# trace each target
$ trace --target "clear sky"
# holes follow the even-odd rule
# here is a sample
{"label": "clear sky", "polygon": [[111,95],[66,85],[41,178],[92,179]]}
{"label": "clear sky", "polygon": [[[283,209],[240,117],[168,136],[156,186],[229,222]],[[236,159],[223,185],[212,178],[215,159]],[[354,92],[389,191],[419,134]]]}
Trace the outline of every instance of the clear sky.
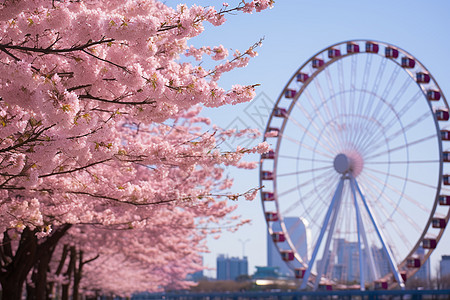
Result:
{"label": "clear sky", "polygon": [[[393,1],[389,0],[369,1],[354,0],[340,1],[333,0],[299,1],[277,0],[273,9],[251,15],[245,14],[228,15],[226,24],[217,28],[209,25],[201,36],[190,41],[197,46],[205,45],[212,46],[221,44],[229,49],[238,49],[243,51],[263,37],[263,46],[257,50],[259,55],[250,62],[249,66],[241,70],[236,70],[222,78],[222,85],[227,88],[234,84],[262,84],[257,90],[257,98],[267,98],[275,101],[292,74],[313,55],[331,44],[354,39],[369,39],[381,41],[396,45],[412,54],[431,72],[446,96],[450,98],[450,33],[450,1],[444,0],[419,1],[403,0]],[[204,255],[204,262],[207,267],[215,268],[215,259],[218,254],[241,257],[245,248],[245,253],[248,257],[250,275],[255,271],[255,266],[266,266],[266,227],[259,198],[251,202],[239,200],[237,213],[252,220],[252,224],[244,227],[236,233],[224,233],[220,239],[208,241],[211,253]],[[204,114],[212,118],[213,122],[225,128],[234,120],[239,117],[249,126],[257,127],[261,120],[252,120],[243,112],[249,105],[247,104],[216,110],[205,110]],[[229,170],[230,175],[237,181],[233,191],[240,192],[258,185],[258,171],[239,171]],[[442,254],[450,254],[450,234],[448,229],[432,256],[431,267],[433,274]],[[188,1],[187,4],[211,5],[212,1]],[[209,271],[205,274],[215,278],[215,271]],[[166,4],[174,6],[177,1],[169,0]],[[238,1],[229,1],[230,6],[237,5]],[[221,7],[222,1],[215,1],[216,5]]]}

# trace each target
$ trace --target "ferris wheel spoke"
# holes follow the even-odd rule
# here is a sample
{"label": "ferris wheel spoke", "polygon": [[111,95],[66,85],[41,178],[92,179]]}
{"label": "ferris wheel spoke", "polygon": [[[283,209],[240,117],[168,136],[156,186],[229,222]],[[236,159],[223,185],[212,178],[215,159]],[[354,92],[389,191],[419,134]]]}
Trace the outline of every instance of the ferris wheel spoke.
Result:
{"label": "ferris wheel spoke", "polygon": [[295,156],[282,155],[278,155],[279,158],[291,159],[293,160],[302,161],[306,161],[311,162],[311,161],[315,162],[326,163],[332,164],[332,161],[330,160],[323,160],[307,158],[302,158]]}
{"label": "ferris wheel spoke", "polygon": [[[400,229],[396,223],[392,221],[392,220],[389,216],[389,214],[384,207],[381,207],[381,211],[382,215],[381,217],[383,217],[387,220],[386,225],[382,228],[387,228],[389,224],[389,226],[391,226],[396,235],[396,237],[399,237],[402,241],[403,245],[405,245],[408,247],[412,247],[411,242],[407,239],[403,233],[403,230]],[[395,257],[400,257],[400,253],[399,252],[395,246],[395,244],[391,242],[389,245],[390,248]],[[388,230],[383,231],[387,237],[388,242],[389,241],[395,241],[399,239],[397,238],[394,239],[391,235]],[[366,189],[368,198],[369,197],[376,198],[376,195],[372,193],[370,189]],[[380,216],[375,210],[374,215],[375,213],[375,218],[380,217]],[[364,184],[362,187],[365,188]]]}
{"label": "ferris wheel spoke", "polygon": [[326,145],[322,142],[312,133],[308,130],[302,125],[293,118],[289,118],[290,121],[299,128],[313,140],[323,148],[323,149],[329,151],[327,152],[332,152],[332,149],[327,145]]}
{"label": "ferris wheel spoke", "polygon": [[[393,133],[389,136],[385,138],[384,142],[387,143],[391,142],[394,139],[403,134],[404,136],[408,131],[417,126],[429,118],[429,113],[425,113],[420,116],[412,121],[408,124],[396,132]],[[379,136],[371,138],[369,141],[368,139],[367,145],[365,145],[367,149],[366,153],[369,153],[383,146],[383,144],[381,143],[374,144],[373,142],[380,139],[382,137]],[[374,145],[372,147],[368,146],[370,145]]]}
{"label": "ferris wheel spoke", "polygon": [[320,155],[327,158],[334,159],[334,157],[328,153],[327,152],[319,151],[311,146],[304,143],[303,144],[301,143],[297,140],[288,136],[284,135],[282,137],[293,143],[298,145],[310,151]]}
{"label": "ferris wheel spoke", "polygon": [[434,190],[436,189],[436,187],[432,185],[424,183],[420,181],[397,175],[390,173],[385,172],[371,168],[364,167],[366,168],[364,169],[380,174],[391,176],[397,179],[401,179],[401,180],[416,184],[421,186],[430,188]]}
{"label": "ferris wheel spoke", "polygon": [[[392,191],[396,193],[400,197],[411,202],[416,206],[420,208],[421,210],[426,212],[429,213],[429,209],[419,202],[412,197],[401,192],[388,183],[382,182],[379,178],[368,173],[367,176],[371,177],[373,180],[377,181],[381,184],[383,184]],[[382,172],[379,173],[391,176],[396,177],[391,174]],[[403,178],[399,178],[397,179],[401,179]],[[403,179],[406,180],[406,178]]]}
{"label": "ferris wheel spoke", "polygon": [[441,161],[439,160],[413,160],[409,161],[379,161],[365,162],[365,165],[374,165],[401,164],[429,164],[438,163]]}
{"label": "ferris wheel spoke", "polygon": [[[305,289],[315,261],[321,243],[324,235],[327,229],[330,218],[333,212],[336,208],[338,202],[340,201],[344,180],[342,177],[339,182],[332,200],[324,219],[324,224],[322,225],[320,233],[315,245],[310,261],[308,263],[308,267],[306,270],[300,289]],[[322,277],[318,275],[315,279]]]}
{"label": "ferris wheel spoke", "polygon": [[314,172],[317,171],[327,170],[331,170],[334,168],[331,166],[327,166],[323,167],[311,169],[299,171],[294,172],[286,173],[277,174],[278,177],[289,176],[301,174]]}
{"label": "ferris wheel spoke", "polygon": [[371,262],[371,268],[373,271],[374,267],[373,259],[370,253],[368,253],[368,245],[366,237],[364,231],[363,225],[361,219],[359,208],[356,195],[355,188],[352,182],[350,182],[350,185],[352,193],[354,204],[356,215],[357,234],[358,244],[359,260],[360,282],[360,286],[361,290],[365,291],[365,275],[364,277],[365,271],[365,265],[363,259],[363,252],[362,250],[361,239],[364,234],[364,239],[366,252]]}
{"label": "ferris wheel spoke", "polygon": [[[402,208],[402,207],[397,204],[393,202],[391,198],[386,196],[386,194],[381,191],[376,185],[371,185],[391,207],[403,217],[403,219],[407,221],[411,226],[413,228],[420,233],[421,229],[417,224]],[[399,195],[399,199],[406,198],[412,200],[412,198],[406,195],[402,192],[395,188],[391,185],[385,182],[374,176],[369,175],[372,179],[372,180],[376,181],[380,184],[382,184],[395,193]],[[427,209],[421,204],[415,201],[411,201],[420,208],[428,213],[428,209]],[[386,213],[385,217],[388,219],[391,218],[392,212],[390,215]],[[377,205],[378,208],[385,208],[381,205]]]}
{"label": "ferris wheel spoke", "polygon": [[367,160],[382,156],[387,154],[407,148],[413,145],[416,145],[436,138],[436,135],[432,135],[425,137],[415,141],[390,149],[386,151],[380,152],[367,157],[366,158]]}
{"label": "ferris wheel spoke", "polygon": [[[404,99],[404,96],[407,90],[410,86],[412,82],[410,78],[408,77],[407,77],[395,95],[389,103],[386,103],[386,108],[383,113],[379,114],[379,119],[381,123],[384,123],[385,119],[389,117],[390,113],[390,111],[396,111],[395,107],[396,107],[400,100]],[[410,101],[405,101],[408,102]]]}
{"label": "ferris wheel spoke", "polygon": [[[299,102],[295,102],[295,107],[299,109],[301,111],[308,121],[308,125],[312,126],[317,132],[320,132],[321,130],[319,126],[312,116],[310,114]],[[323,137],[325,141],[326,142],[331,145],[335,147],[336,146],[335,142],[324,135]],[[325,120],[319,117],[319,119],[322,123],[322,127],[326,127],[326,125]],[[316,106],[313,106],[315,115],[316,115],[317,117],[318,113]],[[308,94],[307,90],[306,92],[305,90],[305,94]]]}
{"label": "ferris wheel spoke", "polygon": [[381,80],[383,77],[384,72],[386,64],[386,60],[383,59],[379,65],[379,66],[376,77],[375,77],[373,86],[370,93],[370,97],[367,105],[363,114],[367,116],[371,115],[371,111],[374,101],[375,103],[374,99],[377,94],[380,84]]}
{"label": "ferris wheel spoke", "polygon": [[395,263],[394,258],[392,254],[385,241],[383,234],[379,229],[379,227],[375,218],[371,211],[370,207],[366,201],[364,196],[358,185],[357,181],[352,177],[350,177],[359,194],[363,204],[376,232],[379,239],[382,245],[384,251],[388,259],[390,266],[395,278],[399,284],[402,289],[404,289],[404,283],[396,264]]}
{"label": "ferris wheel spoke", "polygon": [[[395,67],[393,71],[381,96],[381,99],[388,99],[388,97],[398,77],[399,73],[401,69],[400,67]],[[380,118],[380,114],[382,110],[383,104],[386,104],[382,101],[378,101],[378,105],[377,106],[374,110],[372,114],[372,118],[374,119],[378,119]]]}
{"label": "ferris wheel spoke", "polygon": [[[316,199],[316,194],[317,195],[328,195],[329,189],[329,178],[325,178],[320,182],[310,191],[294,202],[285,209],[282,213],[286,214],[293,211],[301,205],[305,206],[305,210],[310,216],[310,222],[315,223],[323,213],[328,206],[329,202],[319,201],[321,202],[315,201],[310,201],[309,206],[304,205],[307,204],[304,199]],[[312,217],[308,212],[316,212]],[[311,196],[315,196],[314,198]],[[319,202],[319,207],[318,205]]]}

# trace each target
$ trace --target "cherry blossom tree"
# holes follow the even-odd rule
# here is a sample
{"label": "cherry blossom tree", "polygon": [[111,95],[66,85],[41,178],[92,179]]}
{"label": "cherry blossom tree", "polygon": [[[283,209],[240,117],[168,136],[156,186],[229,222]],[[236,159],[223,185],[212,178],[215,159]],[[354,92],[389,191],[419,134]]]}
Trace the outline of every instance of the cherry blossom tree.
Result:
{"label": "cherry blossom tree", "polygon": [[[225,5],[219,10],[209,7],[179,5],[175,10],[155,0],[88,0],[82,1],[58,0],[6,0],[0,3],[0,230],[4,234],[0,250],[0,280],[4,299],[20,299],[25,279],[35,280],[31,273],[43,275],[31,285],[35,299],[44,299],[46,290],[46,272],[59,243],[68,233],[82,225],[105,227],[137,233],[158,223],[159,218],[167,211],[184,217],[192,230],[188,234],[173,230],[181,235],[194,237],[196,222],[212,222],[224,217],[232,211],[224,202],[217,202],[214,197],[230,186],[230,181],[223,177],[223,166],[252,167],[240,161],[245,153],[268,151],[266,143],[251,149],[239,148],[232,152],[222,152],[217,146],[219,141],[228,135],[249,133],[221,132],[210,125],[208,120],[199,116],[200,107],[215,107],[249,101],[254,97],[254,86],[235,85],[228,91],[218,85],[222,74],[247,65],[250,57],[255,56],[258,43],[241,53],[236,51],[231,59],[224,46],[194,48],[188,45],[189,39],[202,33],[205,21],[217,26],[224,24],[226,13],[238,11],[249,13],[270,7],[273,1],[266,0],[242,1],[232,8]],[[210,69],[181,60],[182,56],[202,61],[206,55],[218,62]],[[193,238],[184,242],[195,251],[201,239]],[[121,256],[132,267],[137,259],[122,251]],[[183,237],[168,238],[168,244],[174,243]],[[257,191],[253,190],[245,196],[251,198]]]}

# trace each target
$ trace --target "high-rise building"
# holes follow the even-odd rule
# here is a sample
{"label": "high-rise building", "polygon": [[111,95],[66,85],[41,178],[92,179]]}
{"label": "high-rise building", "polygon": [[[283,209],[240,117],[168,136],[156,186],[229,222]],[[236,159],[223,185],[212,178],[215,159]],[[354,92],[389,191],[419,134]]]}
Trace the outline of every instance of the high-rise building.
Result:
{"label": "high-rise building", "polygon": [[[430,259],[428,259],[420,268],[414,275],[412,278],[420,279],[427,282],[430,280]],[[424,249],[420,246],[415,253],[417,255],[418,255],[421,260],[423,259],[425,253]]]}
{"label": "high-rise building", "polygon": [[[305,219],[297,217],[285,217],[284,220],[289,236],[297,251],[304,261],[309,261],[308,252],[308,223]],[[281,256],[270,235],[268,235],[267,240],[267,265],[270,267],[277,267],[280,275],[285,276],[294,276],[293,272],[286,263],[281,258]],[[275,232],[283,231],[281,229],[280,223],[274,222],[272,225],[272,230]],[[300,264],[296,261],[290,263],[295,267],[300,267]],[[288,250],[287,245],[285,250]]]}
{"label": "high-rise building", "polygon": [[450,255],[442,255],[440,263],[440,277],[442,278],[446,276],[450,276]]}
{"label": "high-rise building", "polygon": [[229,257],[222,254],[217,257],[216,263],[217,271],[217,277],[216,275],[217,280],[235,280],[238,276],[243,275],[248,275],[248,261],[246,255],[242,258],[234,257]]}

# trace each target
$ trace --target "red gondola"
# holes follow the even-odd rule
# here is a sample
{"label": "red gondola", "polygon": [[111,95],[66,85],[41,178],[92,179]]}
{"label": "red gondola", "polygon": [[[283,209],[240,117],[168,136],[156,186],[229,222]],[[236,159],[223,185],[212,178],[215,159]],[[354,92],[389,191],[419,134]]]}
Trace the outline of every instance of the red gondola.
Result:
{"label": "red gondola", "polygon": [[388,289],[388,282],[384,280],[377,280],[379,281],[375,281],[375,289],[381,289],[385,290]]}
{"label": "red gondola", "polygon": [[315,68],[319,68],[323,66],[324,64],[324,60],[316,58],[317,59],[313,59],[312,63],[312,67]]}
{"label": "red gondola", "polygon": [[330,284],[319,284],[319,290],[326,291],[331,291],[332,289],[332,285]]}
{"label": "red gondola", "polygon": [[274,201],[275,199],[274,193],[270,192],[262,192],[262,197],[263,201]]}
{"label": "red gondola", "polygon": [[294,98],[297,92],[295,90],[291,89],[287,89],[285,92],[285,97],[288,98]]}
{"label": "red gondola", "polygon": [[406,282],[407,278],[407,272],[405,271],[401,271],[400,274],[404,282]]}
{"label": "red gondola", "polygon": [[283,232],[275,232],[271,235],[272,237],[273,242],[283,242],[287,239],[286,238]]}
{"label": "red gondola", "polygon": [[278,221],[279,217],[278,219],[278,214],[275,212],[265,212],[265,215],[266,221]]}
{"label": "red gondola", "polygon": [[419,83],[428,83],[430,82],[430,78],[429,74],[421,72],[420,72],[416,74],[416,81]]}
{"label": "red gondola", "polygon": [[422,247],[425,249],[435,249],[437,245],[437,240],[434,238],[424,238],[422,242]]}
{"label": "red gondola", "polygon": [[437,120],[442,121],[448,121],[449,119],[449,112],[446,110],[437,109],[435,113]]}
{"label": "red gondola", "polygon": [[407,261],[407,267],[410,268],[420,268],[421,264],[421,262],[419,258],[408,258]]}
{"label": "red gondola", "polygon": [[403,68],[414,68],[415,64],[415,60],[411,58],[406,57],[402,57],[401,64]]}
{"label": "red gondola", "polygon": [[354,43],[348,43],[347,46],[347,53],[358,53],[360,52],[359,45]]}
{"label": "red gondola", "polygon": [[436,101],[440,100],[441,96],[440,92],[438,91],[432,90],[428,90],[427,93],[427,99],[432,101]]}
{"label": "red gondola", "polygon": [[446,162],[450,162],[450,152],[448,151],[444,151],[443,154],[443,161]]}
{"label": "red gondola", "polygon": [[262,171],[262,179],[265,180],[272,180],[274,179],[273,172],[267,171]]}
{"label": "red gondola", "polygon": [[450,196],[444,195],[440,195],[439,198],[439,204],[442,205],[450,205]]}
{"label": "red gondola", "polygon": [[377,43],[371,42],[367,42],[366,45],[366,52],[371,53],[378,53],[379,49],[379,45]]}
{"label": "red gondola", "polygon": [[267,134],[273,135],[273,137],[278,137],[279,133],[279,129],[277,128],[271,127],[267,129]]}
{"label": "red gondola", "polygon": [[306,270],[305,268],[297,268],[294,270],[295,278],[303,279],[302,278],[304,277]]}
{"label": "red gondola", "polygon": [[444,176],[443,174],[443,179],[444,185],[450,185],[450,175],[446,174]]}
{"label": "red gondola", "polygon": [[399,55],[399,51],[396,49],[389,47],[388,46],[385,50],[385,56],[388,58],[398,58]]}
{"label": "red gondola", "polygon": [[293,261],[294,259],[294,254],[292,250],[282,250],[281,253],[281,257],[283,261]]}
{"label": "red gondola", "polygon": [[274,159],[275,157],[275,152],[273,150],[269,150],[271,151],[264,153],[261,155],[261,159]]}
{"label": "red gondola", "polygon": [[446,220],[447,219],[443,218],[436,217],[432,219],[432,227],[435,228],[445,228],[446,226]]}
{"label": "red gondola", "polygon": [[277,117],[286,117],[287,115],[287,110],[284,108],[276,108],[274,111],[274,116]]}
{"label": "red gondola", "polygon": [[341,56],[341,53],[339,49],[331,48],[333,49],[329,49],[328,52],[328,56],[329,58],[333,58]]}
{"label": "red gondola", "polygon": [[309,75],[305,73],[299,73],[298,75],[297,73],[296,79],[298,82],[302,82],[302,83],[306,81],[309,77]]}
{"label": "red gondola", "polygon": [[446,141],[450,140],[450,131],[448,130],[443,130],[439,131],[441,132],[441,139],[445,141]]}

